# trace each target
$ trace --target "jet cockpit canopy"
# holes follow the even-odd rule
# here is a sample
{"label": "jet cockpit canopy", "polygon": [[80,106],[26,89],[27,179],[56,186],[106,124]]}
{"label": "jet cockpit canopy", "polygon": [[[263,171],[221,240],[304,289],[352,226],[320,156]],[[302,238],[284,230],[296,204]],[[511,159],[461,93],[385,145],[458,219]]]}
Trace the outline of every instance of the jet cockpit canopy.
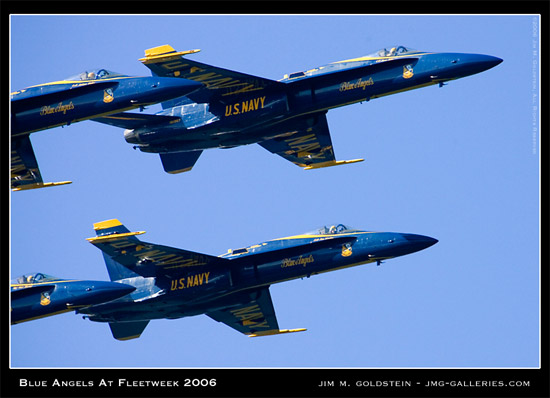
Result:
{"label": "jet cockpit canopy", "polygon": [[400,46],[393,46],[388,49],[384,48],[374,53],[368,55],[368,56],[373,57],[389,57],[401,55],[404,55],[408,53],[413,53],[418,51],[416,50],[402,46],[398,45]]}
{"label": "jet cockpit canopy", "polygon": [[358,231],[354,228],[350,227],[343,224],[332,224],[328,226],[324,226],[316,230],[306,233],[309,235],[326,235],[339,234],[348,233],[354,231]]}
{"label": "jet cockpit canopy", "polygon": [[55,280],[59,280],[59,278],[49,275],[42,273],[33,273],[29,274],[22,275],[17,278],[11,280],[11,284],[28,284],[41,283]]}
{"label": "jet cockpit canopy", "polygon": [[119,73],[100,68],[98,69],[91,69],[74,76],[72,76],[63,80],[70,81],[86,81],[113,78],[128,76]]}

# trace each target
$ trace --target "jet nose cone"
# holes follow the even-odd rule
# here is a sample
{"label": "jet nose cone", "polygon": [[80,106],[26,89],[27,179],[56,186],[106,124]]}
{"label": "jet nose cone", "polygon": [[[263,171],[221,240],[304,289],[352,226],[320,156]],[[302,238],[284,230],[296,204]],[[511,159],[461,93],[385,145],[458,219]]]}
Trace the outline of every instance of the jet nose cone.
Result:
{"label": "jet nose cone", "polygon": [[479,72],[487,70],[496,66],[502,62],[504,61],[500,58],[496,57],[487,55],[474,55],[473,58],[472,63],[476,64],[479,69],[480,69]]}
{"label": "jet nose cone", "polygon": [[451,77],[456,78],[464,77],[483,72],[494,67],[504,61],[500,58],[488,55],[478,54],[453,54],[451,58],[452,59],[450,68],[446,68],[446,71]]}
{"label": "jet nose cone", "polygon": [[425,249],[437,243],[438,241],[437,239],[422,235],[412,234],[403,234],[403,238],[408,242],[406,243],[411,253]]}

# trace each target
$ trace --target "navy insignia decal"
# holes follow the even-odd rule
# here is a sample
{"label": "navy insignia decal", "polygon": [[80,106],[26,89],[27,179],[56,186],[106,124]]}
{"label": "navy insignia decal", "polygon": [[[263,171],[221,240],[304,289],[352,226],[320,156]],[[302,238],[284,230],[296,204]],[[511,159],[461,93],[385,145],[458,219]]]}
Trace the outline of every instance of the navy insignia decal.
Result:
{"label": "navy insignia decal", "polygon": [[414,73],[413,74],[413,69],[412,65],[408,64],[410,65],[405,65],[403,68],[403,78],[408,79],[412,77]]}
{"label": "navy insignia decal", "polygon": [[51,301],[49,294],[49,293],[44,292],[46,293],[42,293],[41,296],[40,305],[45,306],[49,305]]}
{"label": "navy insignia decal", "polygon": [[109,89],[104,90],[104,95],[103,102],[108,103],[112,102],[114,99],[114,94],[112,89],[111,88],[107,88]]}
{"label": "navy insignia decal", "polygon": [[341,253],[343,257],[347,257],[351,256],[352,252],[352,246],[348,243],[343,245],[342,246],[342,253]]}

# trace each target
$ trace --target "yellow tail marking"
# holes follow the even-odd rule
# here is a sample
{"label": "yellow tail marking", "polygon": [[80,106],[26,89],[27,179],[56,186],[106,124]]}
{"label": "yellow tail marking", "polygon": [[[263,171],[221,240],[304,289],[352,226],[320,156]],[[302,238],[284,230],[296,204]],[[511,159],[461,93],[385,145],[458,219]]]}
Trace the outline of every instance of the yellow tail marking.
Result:
{"label": "yellow tail marking", "polygon": [[93,224],[94,230],[98,230],[105,229],[117,226],[121,226],[123,224],[117,219],[109,219],[111,220],[107,220]]}
{"label": "yellow tail marking", "polygon": [[201,51],[198,49],[190,50],[186,51],[176,52],[174,48],[169,45],[160,46],[145,50],[145,57],[138,60],[145,63],[152,61],[158,60],[159,59],[180,56],[191,54]]}

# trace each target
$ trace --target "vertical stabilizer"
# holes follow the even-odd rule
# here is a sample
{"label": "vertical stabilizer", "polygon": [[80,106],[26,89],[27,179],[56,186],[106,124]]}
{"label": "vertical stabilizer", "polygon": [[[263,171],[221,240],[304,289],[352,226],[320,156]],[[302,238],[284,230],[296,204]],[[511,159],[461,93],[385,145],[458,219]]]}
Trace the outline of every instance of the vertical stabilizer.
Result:
{"label": "vertical stabilizer", "polygon": [[[113,260],[112,256],[104,251],[102,252],[106,265],[111,281],[134,277],[138,277],[141,276],[114,260]],[[104,221],[93,224],[97,237],[100,237],[117,234],[127,234],[131,232],[117,219],[113,219]],[[135,236],[128,236],[127,239],[132,240],[139,241]]]}

